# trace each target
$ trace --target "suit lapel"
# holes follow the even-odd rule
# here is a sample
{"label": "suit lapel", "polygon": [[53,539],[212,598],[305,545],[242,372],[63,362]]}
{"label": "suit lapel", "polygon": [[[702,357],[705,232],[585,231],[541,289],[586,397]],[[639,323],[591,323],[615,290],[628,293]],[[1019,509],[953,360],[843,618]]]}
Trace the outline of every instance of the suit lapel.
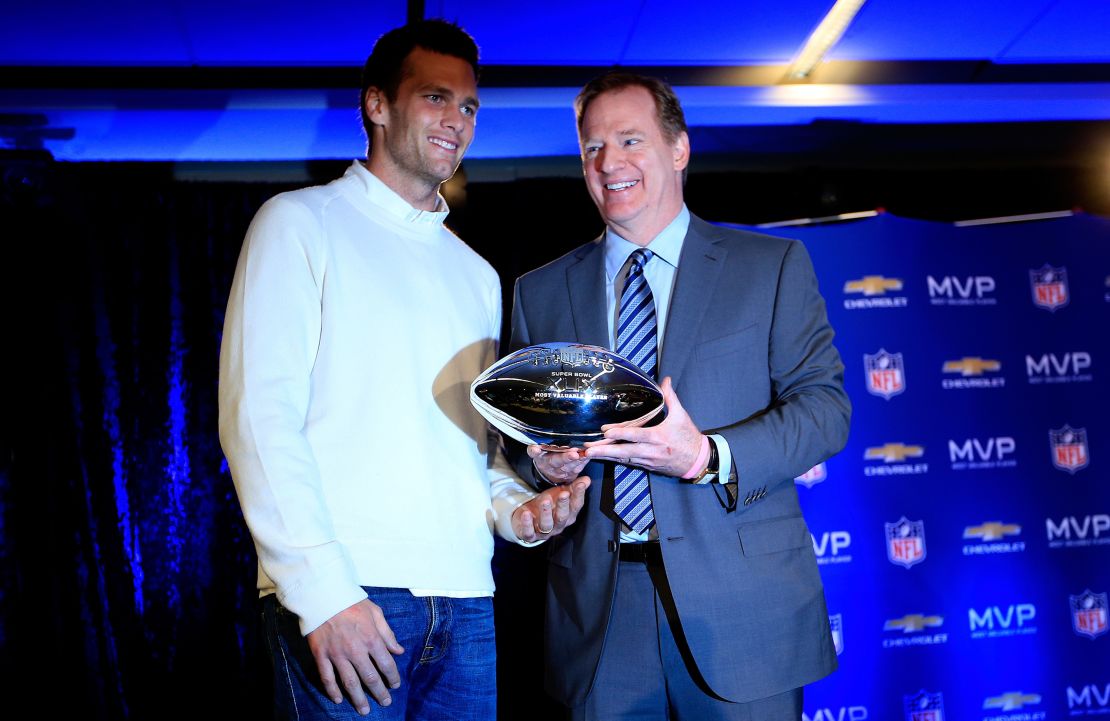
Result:
{"label": "suit lapel", "polygon": [[727,251],[709,241],[712,227],[697,217],[692,216],[689,229],[683,243],[675,285],[668,314],[660,364],[660,380],[667,375],[672,376],[672,385],[678,387],[682,372],[693,350],[699,331],[720,277]]}
{"label": "suit lapel", "polygon": [[609,348],[609,333],[607,321],[606,284],[604,270],[603,237],[582,249],[579,261],[566,270],[571,309],[577,341],[581,343],[595,345],[605,348]]}

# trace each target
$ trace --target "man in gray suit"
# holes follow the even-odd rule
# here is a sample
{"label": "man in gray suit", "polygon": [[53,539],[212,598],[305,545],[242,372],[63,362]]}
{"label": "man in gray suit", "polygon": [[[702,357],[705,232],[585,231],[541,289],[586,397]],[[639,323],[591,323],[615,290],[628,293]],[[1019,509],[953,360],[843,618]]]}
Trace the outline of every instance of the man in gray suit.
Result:
{"label": "man in gray suit", "polygon": [[851,409],[842,387],[843,370],[806,249],[797,242],[716,227],[688,213],[682,195],[690,148],[683,112],[670,86],[652,78],[611,72],[588,83],[575,101],[586,185],[607,226],[604,235],[518,280],[514,301],[511,349],[544,342],[573,341],[612,348],[662,379],[668,417],[653,428],[608,428],[603,444],[567,453],[515,447],[517,469],[540,485],[572,481],[584,468],[594,481],[577,525],[549,543],[546,627],[546,686],[579,719],[736,719],[770,721],[801,718],[801,688],[836,669],[821,579],[792,479],[844,447]]}

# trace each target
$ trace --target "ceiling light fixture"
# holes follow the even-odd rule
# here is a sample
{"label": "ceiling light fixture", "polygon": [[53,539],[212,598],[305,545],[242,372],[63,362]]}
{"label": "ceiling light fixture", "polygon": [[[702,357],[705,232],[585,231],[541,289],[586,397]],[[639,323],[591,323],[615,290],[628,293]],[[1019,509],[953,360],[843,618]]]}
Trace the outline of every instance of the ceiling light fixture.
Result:
{"label": "ceiling light fixture", "polygon": [[810,75],[827,53],[841,38],[864,4],[867,0],[837,0],[833,6],[811,34],[788,68],[784,82],[798,82],[808,80]]}

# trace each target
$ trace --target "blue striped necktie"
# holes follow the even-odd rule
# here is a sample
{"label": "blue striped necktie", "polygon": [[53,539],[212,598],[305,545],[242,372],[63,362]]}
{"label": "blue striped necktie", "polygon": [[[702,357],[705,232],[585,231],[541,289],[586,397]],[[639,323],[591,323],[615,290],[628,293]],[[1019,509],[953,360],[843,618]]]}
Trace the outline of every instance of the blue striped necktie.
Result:
{"label": "blue striped necktie", "polygon": [[[644,267],[652,256],[651,250],[637,249],[632,255],[632,260],[621,298],[617,327],[617,353],[640,367],[642,371],[654,379],[656,374],[658,337],[655,305],[651,290],[644,275]],[[614,511],[631,530],[641,534],[655,525],[647,474],[642,469],[616,464],[614,476]]]}

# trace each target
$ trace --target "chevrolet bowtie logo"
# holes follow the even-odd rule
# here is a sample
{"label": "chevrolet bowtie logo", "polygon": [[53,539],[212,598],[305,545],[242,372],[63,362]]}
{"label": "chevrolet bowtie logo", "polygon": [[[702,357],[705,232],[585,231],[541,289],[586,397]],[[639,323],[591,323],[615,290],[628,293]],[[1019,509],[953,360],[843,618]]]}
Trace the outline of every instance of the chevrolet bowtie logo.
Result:
{"label": "chevrolet bowtie logo", "polygon": [[1009,536],[1019,535],[1021,531],[1021,526],[1016,524],[1007,524],[997,521],[986,522],[978,526],[972,526],[965,528],[963,538],[967,539],[978,538],[984,541],[993,541]]}
{"label": "chevrolet bowtie logo", "polygon": [[905,633],[909,633],[922,631],[925,627],[940,627],[943,623],[943,617],[939,616],[925,616],[921,614],[910,614],[898,619],[887,620],[884,625],[884,630],[888,631],[895,630],[901,630]]}
{"label": "chevrolet bowtie logo", "polygon": [[1026,704],[1036,704],[1041,702],[1041,696],[1034,694],[1024,694],[1020,692],[1008,692],[996,697],[988,697],[984,702],[983,709],[998,709],[1007,711],[1020,709]]}
{"label": "chevrolet bowtie logo", "polygon": [[965,357],[957,361],[945,361],[943,368],[943,372],[948,373],[959,373],[963,376],[977,376],[981,375],[986,371],[997,371],[1001,369],[1001,364],[998,360],[985,359],[978,357]]}
{"label": "chevrolet bowtie logo", "polygon": [[907,458],[914,458],[921,457],[924,452],[924,446],[906,445],[902,443],[887,443],[879,447],[871,447],[866,449],[865,456],[865,460],[875,460],[880,459],[887,463],[892,463],[905,460]]}
{"label": "chevrolet bowtie logo", "polygon": [[901,290],[903,287],[902,279],[888,278],[878,275],[871,275],[858,280],[852,280],[845,283],[844,288],[844,293],[861,293],[866,296],[884,295],[888,290],[893,291]]}

